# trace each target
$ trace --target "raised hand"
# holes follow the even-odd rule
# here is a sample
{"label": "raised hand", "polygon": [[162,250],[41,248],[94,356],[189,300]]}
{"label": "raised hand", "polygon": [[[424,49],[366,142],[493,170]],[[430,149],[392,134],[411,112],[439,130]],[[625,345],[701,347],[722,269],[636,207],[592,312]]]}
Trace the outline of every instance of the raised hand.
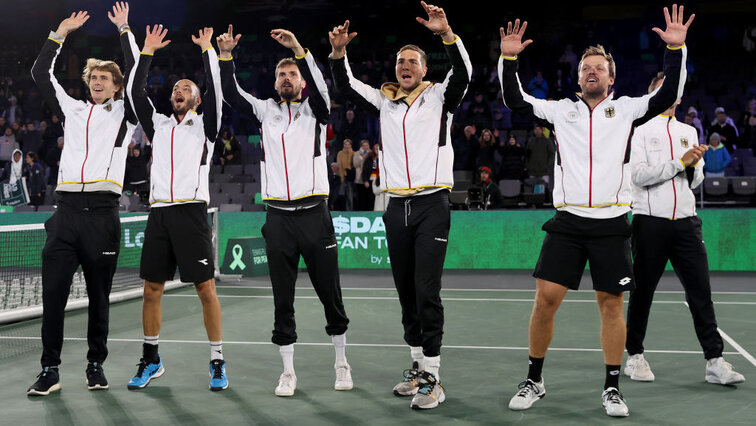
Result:
{"label": "raised hand", "polygon": [[677,4],[673,4],[671,17],[667,7],[663,8],[664,12],[666,24],[666,28],[663,32],[658,26],[651,29],[660,36],[662,40],[666,42],[669,47],[681,47],[685,42],[688,29],[695,17],[695,13],[689,17],[688,21],[683,24],[683,14],[684,6],[680,5],[678,10]]}
{"label": "raised hand", "polygon": [[356,32],[349,33],[350,20],[346,20],[343,25],[336,26],[328,34],[330,43],[332,47],[332,52],[331,57],[334,59],[338,59],[342,57],[346,54],[346,47],[353,38],[357,36]]}
{"label": "raised hand", "polygon": [[81,27],[90,17],[87,11],[77,11],[79,12],[72,13],[71,16],[65,19],[60,23],[58,28],[56,29],[55,33],[62,37],[66,37],[69,33]]}
{"label": "raised hand", "polygon": [[212,47],[212,42],[213,28],[209,27],[205,27],[199,30],[198,36],[191,35],[191,38],[193,43],[198,45],[202,50],[203,52],[208,49]]}
{"label": "raised hand", "polygon": [[227,33],[223,33],[216,38],[217,43],[220,51],[220,58],[227,59],[231,59],[231,51],[237,46],[238,42],[241,37],[241,34],[233,35],[233,26],[229,25]]}
{"label": "raised hand", "polygon": [[271,37],[285,47],[289,48],[293,50],[296,56],[303,56],[305,52],[301,45],[296,38],[294,34],[290,31],[283,29],[275,29],[270,31]]}
{"label": "raised hand", "polygon": [[448,23],[445,13],[443,9],[434,5],[429,5],[422,1],[421,2],[422,6],[428,14],[428,21],[420,17],[416,17],[416,21],[420,23],[437,35],[445,36],[446,35],[451,34],[451,29]]}
{"label": "raised hand", "polygon": [[516,18],[514,24],[510,21],[508,23],[506,31],[502,26],[500,30],[501,41],[500,46],[502,56],[513,57],[518,55],[526,47],[534,41],[531,38],[523,42],[522,40],[525,30],[527,27],[527,21],[524,21],[520,27],[520,20]]}
{"label": "raised hand", "polygon": [[112,14],[109,10],[108,17],[113,24],[120,30],[124,26],[128,26],[128,20],[129,6],[127,2],[119,1],[112,7]]}
{"label": "raised hand", "polygon": [[160,25],[155,24],[151,29],[149,25],[146,28],[146,34],[144,46],[142,50],[143,53],[152,54],[157,50],[162,48],[168,45],[172,41],[168,40],[163,41],[167,33],[167,29]]}

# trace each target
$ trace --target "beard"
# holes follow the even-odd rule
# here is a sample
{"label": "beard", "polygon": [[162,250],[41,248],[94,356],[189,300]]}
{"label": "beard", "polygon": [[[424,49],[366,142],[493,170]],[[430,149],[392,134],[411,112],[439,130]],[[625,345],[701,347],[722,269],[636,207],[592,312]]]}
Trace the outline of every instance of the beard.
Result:
{"label": "beard", "polygon": [[283,88],[278,91],[279,96],[285,101],[291,101],[300,97],[301,95],[301,88],[300,90],[288,89],[283,89]]}
{"label": "beard", "polygon": [[177,107],[173,100],[172,103],[171,101],[174,111],[174,113],[178,115],[184,115],[190,110],[194,110],[197,104],[195,99],[193,100],[185,100],[181,106]]}

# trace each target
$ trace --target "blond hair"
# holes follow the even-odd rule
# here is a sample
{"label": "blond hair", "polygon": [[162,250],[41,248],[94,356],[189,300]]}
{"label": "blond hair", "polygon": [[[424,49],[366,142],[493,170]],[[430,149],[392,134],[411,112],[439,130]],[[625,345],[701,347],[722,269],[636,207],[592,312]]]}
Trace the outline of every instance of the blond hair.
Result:
{"label": "blond hair", "polygon": [[112,61],[102,60],[94,58],[89,58],[83,70],[82,79],[88,88],[92,72],[96,70],[107,72],[110,72],[113,78],[113,84],[119,88],[114,95],[115,100],[123,99],[124,90],[124,77],[118,64]]}
{"label": "blond hair", "polygon": [[422,66],[426,66],[427,64],[427,55],[419,46],[412,44],[408,44],[399,49],[400,50],[396,53],[397,57],[404,51],[407,50],[411,50],[415,51],[419,53],[421,58],[421,62]]}
{"label": "blond hair", "polygon": [[582,56],[578,68],[578,72],[582,68],[582,64],[585,59],[590,56],[600,56],[607,60],[608,66],[609,75],[612,79],[616,77],[616,66],[612,55],[606,52],[603,46],[599,44],[595,46],[589,46],[584,52]]}
{"label": "blond hair", "polygon": [[648,93],[650,93],[654,91],[657,85],[660,81],[664,79],[665,76],[663,70],[662,72],[658,72],[656,76],[652,78],[651,82],[648,89]]}
{"label": "blond hair", "polygon": [[290,57],[288,57],[280,60],[277,64],[275,70],[275,74],[276,78],[278,77],[278,73],[279,69],[285,66],[293,65],[298,67],[298,65],[295,59]]}

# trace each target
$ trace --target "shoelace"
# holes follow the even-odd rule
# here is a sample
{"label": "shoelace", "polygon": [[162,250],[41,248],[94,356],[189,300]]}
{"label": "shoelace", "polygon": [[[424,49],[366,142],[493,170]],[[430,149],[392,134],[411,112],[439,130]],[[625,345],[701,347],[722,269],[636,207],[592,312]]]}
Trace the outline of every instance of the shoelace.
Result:
{"label": "shoelace", "polygon": [[222,367],[223,364],[220,362],[214,362],[212,363],[213,369],[213,379],[221,379],[223,374]]}
{"label": "shoelace", "polygon": [[606,395],[606,399],[609,403],[614,404],[622,404],[623,402],[623,397],[621,393],[617,390],[610,390]]}
{"label": "shoelace", "polygon": [[336,374],[338,382],[339,381],[345,380],[348,369],[346,366],[344,366],[336,369]]}
{"label": "shoelace", "polygon": [[136,375],[136,377],[140,377],[143,375],[144,371],[148,364],[146,360],[143,358],[141,358],[139,363],[137,364],[138,368]]}
{"label": "shoelace", "polygon": [[419,370],[413,368],[411,369],[405,369],[403,373],[404,377],[404,382],[408,382],[416,380],[419,374]]}
{"label": "shoelace", "polygon": [[522,382],[517,386],[520,390],[517,394],[518,397],[526,397],[529,392],[531,392],[534,394],[538,394],[537,386],[532,380],[527,380]]}
{"label": "shoelace", "polygon": [[48,368],[44,368],[41,372],[41,373],[38,374],[37,378],[46,377],[48,373],[52,372],[52,369]]}
{"label": "shoelace", "polygon": [[420,379],[422,381],[418,390],[418,394],[419,393],[427,395],[431,394],[435,387],[438,382],[432,377],[430,373],[424,372],[426,373],[421,374]]}

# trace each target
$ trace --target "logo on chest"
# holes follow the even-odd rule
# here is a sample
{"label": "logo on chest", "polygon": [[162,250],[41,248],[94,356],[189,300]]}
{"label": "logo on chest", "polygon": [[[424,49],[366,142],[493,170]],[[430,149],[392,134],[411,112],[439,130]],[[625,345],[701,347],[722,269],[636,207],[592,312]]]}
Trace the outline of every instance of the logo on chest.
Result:
{"label": "logo on chest", "polygon": [[607,118],[611,118],[615,117],[615,108],[612,106],[610,106],[604,109],[605,117]]}
{"label": "logo on chest", "polygon": [[107,112],[111,112],[112,110],[112,104],[109,104],[105,106],[104,109]]}
{"label": "logo on chest", "polygon": [[193,119],[191,119],[187,121],[186,124],[188,126],[192,126],[194,124]]}
{"label": "logo on chest", "polygon": [[279,123],[283,120],[283,116],[279,115],[275,115],[277,116],[274,116],[273,120],[277,123]]}
{"label": "logo on chest", "polygon": [[659,148],[661,145],[661,140],[657,138],[652,138],[650,141],[650,146],[653,148]]}
{"label": "logo on chest", "polygon": [[576,111],[569,111],[566,116],[567,116],[567,121],[570,122],[576,122],[579,118],[579,113]]}
{"label": "logo on chest", "polygon": [[687,148],[689,147],[689,143],[687,138],[683,137],[681,137],[680,140],[681,145],[683,148]]}
{"label": "logo on chest", "polygon": [[293,118],[292,121],[296,121],[301,115],[300,111],[297,111],[297,112]]}

